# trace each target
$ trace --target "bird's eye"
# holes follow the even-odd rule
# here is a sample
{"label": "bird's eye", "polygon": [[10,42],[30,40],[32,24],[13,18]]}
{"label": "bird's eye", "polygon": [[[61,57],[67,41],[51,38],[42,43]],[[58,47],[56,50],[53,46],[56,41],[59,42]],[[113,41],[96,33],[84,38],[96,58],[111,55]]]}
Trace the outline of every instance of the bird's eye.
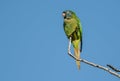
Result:
{"label": "bird's eye", "polygon": [[72,13],[67,13],[67,17],[68,15],[70,18],[71,14]]}

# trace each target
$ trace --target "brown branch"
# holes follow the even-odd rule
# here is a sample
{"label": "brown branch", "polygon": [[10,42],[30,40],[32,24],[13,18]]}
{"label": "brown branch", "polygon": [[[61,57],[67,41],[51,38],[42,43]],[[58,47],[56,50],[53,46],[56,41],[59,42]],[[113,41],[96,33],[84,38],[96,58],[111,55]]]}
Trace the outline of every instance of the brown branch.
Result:
{"label": "brown branch", "polygon": [[117,77],[120,78],[120,74],[117,73],[111,70],[110,69],[100,65],[96,64],[92,62],[90,62],[86,60],[82,59],[78,59],[74,56],[73,55],[70,50],[71,46],[71,36],[69,40],[68,50],[68,54],[73,58],[76,60],[83,62],[94,67],[104,70]]}

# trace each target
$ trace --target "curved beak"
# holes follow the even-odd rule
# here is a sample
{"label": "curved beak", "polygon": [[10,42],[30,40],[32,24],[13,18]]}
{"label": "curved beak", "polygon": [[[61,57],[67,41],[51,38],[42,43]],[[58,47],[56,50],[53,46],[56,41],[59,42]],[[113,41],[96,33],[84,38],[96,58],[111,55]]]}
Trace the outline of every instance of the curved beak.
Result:
{"label": "curved beak", "polygon": [[62,16],[65,18],[66,15],[63,11]]}

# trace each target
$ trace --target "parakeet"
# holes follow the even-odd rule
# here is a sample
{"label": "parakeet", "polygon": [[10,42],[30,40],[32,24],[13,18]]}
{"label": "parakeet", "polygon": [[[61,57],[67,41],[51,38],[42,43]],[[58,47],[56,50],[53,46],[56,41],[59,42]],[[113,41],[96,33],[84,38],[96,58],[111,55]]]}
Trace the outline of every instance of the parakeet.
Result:
{"label": "parakeet", "polygon": [[[64,21],[63,25],[65,33],[68,39],[71,37],[71,42],[73,46],[74,50],[74,54],[77,59],[80,59],[80,54],[82,51],[82,28],[80,20],[73,11],[69,10],[64,10],[66,11],[63,11],[62,15],[64,19]],[[80,61],[76,61],[76,63],[79,70],[80,68]]]}

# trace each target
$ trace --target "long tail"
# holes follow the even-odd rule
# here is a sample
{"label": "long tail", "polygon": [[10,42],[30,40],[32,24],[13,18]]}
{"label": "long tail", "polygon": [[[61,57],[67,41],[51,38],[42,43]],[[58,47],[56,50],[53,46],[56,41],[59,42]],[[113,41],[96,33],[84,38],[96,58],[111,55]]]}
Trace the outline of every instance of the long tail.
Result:
{"label": "long tail", "polygon": [[[79,59],[80,59],[80,52],[79,48],[74,48],[74,53],[76,58]],[[80,68],[80,61],[76,61],[76,63],[79,70]]]}

